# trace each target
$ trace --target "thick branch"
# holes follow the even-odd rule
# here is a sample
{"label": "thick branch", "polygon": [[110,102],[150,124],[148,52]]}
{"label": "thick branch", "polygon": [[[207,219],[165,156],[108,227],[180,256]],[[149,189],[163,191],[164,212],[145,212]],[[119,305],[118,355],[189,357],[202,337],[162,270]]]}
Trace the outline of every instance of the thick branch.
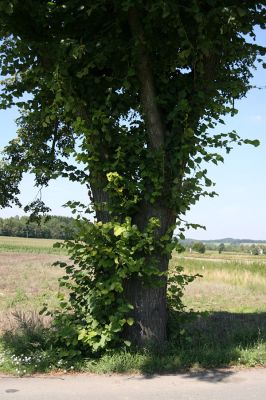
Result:
{"label": "thick branch", "polygon": [[147,50],[145,46],[145,41],[144,34],[136,9],[131,9],[129,12],[129,22],[132,34],[138,44],[138,66],[137,64],[138,75],[141,85],[141,96],[142,104],[148,128],[148,132],[151,146],[155,149],[159,149],[163,147],[164,143],[164,132],[165,130],[156,100],[156,95],[154,83],[151,69]]}

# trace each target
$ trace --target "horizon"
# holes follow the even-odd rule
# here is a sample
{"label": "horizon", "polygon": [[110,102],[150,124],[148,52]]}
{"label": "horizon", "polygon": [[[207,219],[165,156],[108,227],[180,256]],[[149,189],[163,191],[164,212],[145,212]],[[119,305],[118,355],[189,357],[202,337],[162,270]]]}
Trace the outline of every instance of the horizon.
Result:
{"label": "horizon", "polygon": [[[225,237],[214,238],[200,239],[196,239],[192,237],[186,237],[183,239],[179,239],[180,242],[187,241],[197,241],[208,242],[210,242],[208,241],[220,243],[219,242],[227,240],[229,242],[231,241],[229,240],[236,241],[243,243],[250,241],[255,242],[265,242],[266,244],[266,237],[264,240],[263,238],[257,239],[253,239],[249,237],[242,237],[244,238],[238,237],[227,236]],[[29,215],[25,214],[21,214],[23,215],[14,215],[6,217],[4,217],[0,216],[0,219],[19,218],[25,217],[29,218]],[[68,215],[52,214],[48,216],[51,217],[62,217],[71,218],[75,221],[75,217],[71,215],[70,216]],[[5,235],[1,235],[1,233],[0,232],[0,236],[7,236]],[[173,237],[177,236],[174,233]],[[41,222],[45,224],[45,221]]]}

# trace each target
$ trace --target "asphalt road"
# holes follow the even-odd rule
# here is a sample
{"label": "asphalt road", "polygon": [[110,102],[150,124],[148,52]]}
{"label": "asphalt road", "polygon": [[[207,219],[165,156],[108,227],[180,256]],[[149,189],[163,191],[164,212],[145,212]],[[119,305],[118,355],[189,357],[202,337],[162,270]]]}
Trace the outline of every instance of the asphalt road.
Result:
{"label": "asphalt road", "polygon": [[0,399],[17,400],[119,400],[193,400],[266,400],[266,369],[236,370],[212,370],[201,372],[149,377],[133,375],[120,375],[102,376],[85,374],[77,375],[45,376],[18,378],[0,375]]}

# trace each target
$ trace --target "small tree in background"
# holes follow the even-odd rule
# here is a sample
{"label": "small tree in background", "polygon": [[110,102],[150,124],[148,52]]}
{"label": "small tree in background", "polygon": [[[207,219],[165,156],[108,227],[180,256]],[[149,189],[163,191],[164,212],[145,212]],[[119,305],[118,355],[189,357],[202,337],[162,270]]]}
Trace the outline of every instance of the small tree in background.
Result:
{"label": "small tree in background", "polygon": [[220,243],[218,247],[218,251],[220,255],[225,249],[225,247],[224,243]]}
{"label": "small tree in background", "polygon": [[192,250],[193,250],[197,252],[202,254],[205,253],[206,249],[205,245],[203,244],[205,243],[203,243],[199,241],[200,242],[196,241],[198,242],[194,242],[192,246]]}
{"label": "small tree in background", "polygon": [[260,253],[259,248],[254,244],[253,243],[250,247],[250,251],[252,255],[259,255]]}

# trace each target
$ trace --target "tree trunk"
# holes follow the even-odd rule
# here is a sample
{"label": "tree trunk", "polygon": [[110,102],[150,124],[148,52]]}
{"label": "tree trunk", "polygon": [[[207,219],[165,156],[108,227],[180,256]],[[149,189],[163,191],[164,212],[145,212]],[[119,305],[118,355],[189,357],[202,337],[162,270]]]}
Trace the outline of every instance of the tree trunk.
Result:
{"label": "tree trunk", "polygon": [[[157,278],[156,286],[146,285],[141,278],[133,278],[126,281],[124,286],[126,299],[134,308],[131,314],[135,321],[133,325],[126,328],[124,334],[125,338],[141,348],[148,343],[156,343],[160,346],[166,339],[167,311],[166,297],[167,279],[166,274]],[[159,229],[155,233],[158,240],[162,236],[169,231],[175,222],[175,215],[172,210],[161,207],[156,208],[146,205],[141,210],[135,221],[140,229],[144,229],[148,221],[152,216],[160,219],[161,225]],[[158,266],[161,272],[168,272],[169,257],[165,254],[157,253]],[[149,265],[149,258],[147,258],[147,268]],[[171,239],[172,237],[170,232]]]}
{"label": "tree trunk", "polygon": [[[166,274],[158,279],[157,285],[152,286],[145,284],[141,278],[136,278],[129,280],[125,283],[125,293],[127,301],[134,306],[132,313],[135,322],[132,327],[127,327],[124,336],[138,346],[142,347],[149,342],[155,342],[162,345],[166,338],[167,311],[166,304],[166,297],[167,277]],[[147,127],[148,148],[151,154],[163,156],[161,165],[159,167],[158,176],[164,176],[165,180],[162,190],[162,196],[167,188],[165,172],[165,166],[163,161],[165,149],[165,134],[166,130],[162,115],[156,99],[156,87],[148,50],[146,46],[145,34],[137,8],[133,6],[129,11],[128,16],[129,25],[131,30],[132,37],[135,41],[136,50],[136,55],[134,61],[140,85],[140,90],[142,110],[142,115]],[[168,232],[175,223],[175,212],[167,208],[162,198],[157,198],[156,204],[143,202],[139,209],[139,212],[134,221],[142,232],[145,228],[150,218],[154,217],[158,218],[161,224],[160,228],[154,233],[158,241],[166,232]],[[167,272],[169,260],[168,254],[154,254],[157,258],[159,268],[161,272]],[[152,188],[146,188],[148,193],[152,193]],[[149,258],[147,257],[147,267],[149,267]]]}
{"label": "tree trunk", "polygon": [[[131,314],[135,322],[132,326],[125,328],[124,337],[139,347],[144,347],[146,344],[155,342],[160,345],[166,340],[167,309],[166,308],[166,277],[161,277],[158,281],[160,280],[160,287],[145,286],[141,280],[136,278],[127,281],[125,285],[125,294],[128,302],[133,305],[134,309]],[[159,261],[166,271],[168,264],[168,259],[162,260]]]}
{"label": "tree trunk", "polygon": [[98,175],[91,184],[89,190],[91,190],[91,193],[90,198],[95,207],[96,219],[101,222],[105,223],[110,221],[110,215],[106,207],[108,203],[109,199],[109,195],[108,194],[104,189],[106,187],[107,183],[106,177]]}

